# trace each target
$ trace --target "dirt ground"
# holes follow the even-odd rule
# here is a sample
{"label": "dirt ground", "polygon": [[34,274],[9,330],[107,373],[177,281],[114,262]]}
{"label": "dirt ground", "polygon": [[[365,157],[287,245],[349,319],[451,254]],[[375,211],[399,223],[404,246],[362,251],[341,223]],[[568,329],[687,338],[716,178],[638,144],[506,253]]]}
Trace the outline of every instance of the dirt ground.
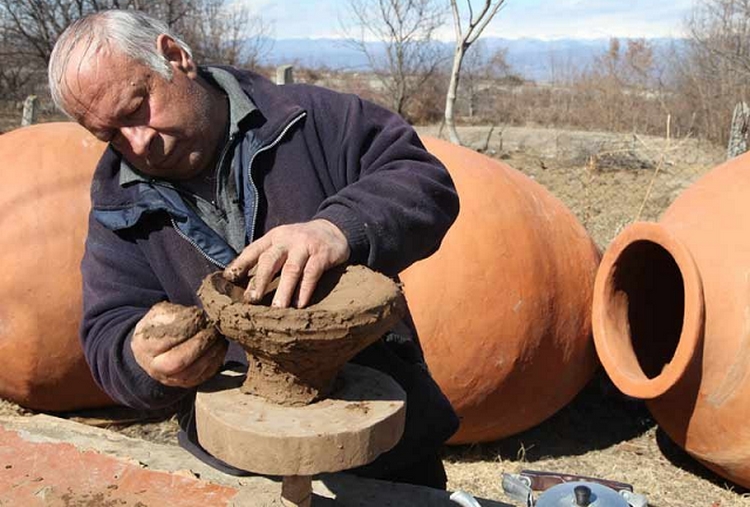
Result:
{"label": "dirt ground", "polygon": [[[652,507],[695,506],[720,507],[750,505],[750,493],[726,482],[690,458],[661,432],[642,402],[623,397],[601,371],[573,402],[542,424],[523,433],[491,444],[446,447],[443,455],[449,479],[449,489],[466,491],[476,496],[511,503],[501,489],[501,473],[517,473],[523,469],[546,470],[618,480],[632,484],[637,492],[647,496]],[[600,247],[604,248],[624,226],[636,219],[654,220],[683,189],[723,159],[725,150],[691,139],[677,139],[531,128],[494,128],[488,138],[490,127],[467,127],[460,130],[464,143],[503,161],[529,175],[561,199],[580,219]],[[154,421],[136,421],[143,415],[125,411],[118,413],[69,414],[84,422],[112,428],[132,436],[165,443],[175,443],[176,425],[174,418],[167,414]],[[10,403],[0,401],[0,413],[29,413]],[[437,135],[439,128],[435,126],[419,128],[421,134]],[[516,400],[508,400],[508,410],[512,410]]]}
{"label": "dirt ground", "polygon": [[[693,181],[722,161],[726,150],[692,138],[681,139],[600,132],[589,132],[527,127],[464,127],[459,131],[464,144],[502,161],[526,174],[544,186],[569,207],[584,225],[599,246],[603,249],[628,224],[635,220],[657,220],[662,211]],[[436,136],[441,132],[438,126],[418,128],[420,134]]]}

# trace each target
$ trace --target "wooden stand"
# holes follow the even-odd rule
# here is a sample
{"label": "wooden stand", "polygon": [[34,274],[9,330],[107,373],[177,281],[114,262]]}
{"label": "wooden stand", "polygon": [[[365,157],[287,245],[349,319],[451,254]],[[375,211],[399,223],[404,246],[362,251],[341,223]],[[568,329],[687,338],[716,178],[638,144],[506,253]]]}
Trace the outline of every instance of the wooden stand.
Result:
{"label": "wooden stand", "polygon": [[311,479],[314,474],[345,470],[369,463],[398,443],[403,432],[405,417],[405,394],[399,385],[387,375],[369,368],[348,364],[341,370],[337,382],[338,386],[327,399],[302,407],[281,406],[259,397],[240,392],[245,375],[226,371],[208,383],[198,392],[195,403],[197,432],[200,444],[213,455],[238,468],[261,474],[283,476],[282,493],[283,506],[309,506],[312,496]]}

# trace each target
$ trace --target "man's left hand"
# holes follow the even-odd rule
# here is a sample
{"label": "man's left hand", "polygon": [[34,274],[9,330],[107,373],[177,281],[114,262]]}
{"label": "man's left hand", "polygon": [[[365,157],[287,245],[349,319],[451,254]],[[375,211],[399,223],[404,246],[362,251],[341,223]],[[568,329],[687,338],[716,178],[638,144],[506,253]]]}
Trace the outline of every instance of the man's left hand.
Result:
{"label": "man's left hand", "polygon": [[279,284],[271,304],[276,307],[289,307],[296,289],[300,288],[295,306],[301,309],[308,304],[320,278],[326,270],[346,262],[351,254],[347,239],[339,228],[327,220],[319,219],[304,223],[279,226],[271,230],[266,234],[249,245],[243,251],[224,271],[224,277],[230,281],[237,282],[247,277],[250,270],[256,266],[255,274],[245,293],[245,300],[255,303],[261,300],[274,276],[281,271]]}

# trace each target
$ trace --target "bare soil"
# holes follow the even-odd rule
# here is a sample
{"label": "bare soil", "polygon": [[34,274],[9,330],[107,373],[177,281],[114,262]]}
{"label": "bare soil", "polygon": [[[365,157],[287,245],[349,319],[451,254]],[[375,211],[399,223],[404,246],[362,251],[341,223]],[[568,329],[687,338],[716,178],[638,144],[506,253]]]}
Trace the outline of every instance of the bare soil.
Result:
{"label": "bare soil", "polygon": [[[501,489],[502,472],[516,473],[523,469],[545,470],[605,478],[631,483],[637,492],[647,496],[652,506],[704,506],[711,507],[750,506],[750,494],[709,471],[672,443],[658,427],[643,403],[621,395],[601,371],[572,403],[543,423],[521,434],[490,444],[446,447],[443,454],[449,480],[448,489],[466,491],[478,497],[510,502]],[[678,139],[532,128],[494,128],[489,138],[490,127],[465,127],[460,130],[464,143],[501,160],[532,177],[561,199],[580,219],[600,247],[604,248],[624,226],[636,219],[655,220],[683,189],[724,159],[724,149],[692,139]],[[131,436],[164,443],[176,443],[177,422],[170,413],[156,414],[156,420],[144,420],[145,414],[124,410],[110,410],[66,415],[88,423],[111,428]],[[0,401],[0,413],[30,413],[10,403]],[[419,128],[421,134],[437,135],[439,127]],[[507,411],[523,400],[508,399]]]}

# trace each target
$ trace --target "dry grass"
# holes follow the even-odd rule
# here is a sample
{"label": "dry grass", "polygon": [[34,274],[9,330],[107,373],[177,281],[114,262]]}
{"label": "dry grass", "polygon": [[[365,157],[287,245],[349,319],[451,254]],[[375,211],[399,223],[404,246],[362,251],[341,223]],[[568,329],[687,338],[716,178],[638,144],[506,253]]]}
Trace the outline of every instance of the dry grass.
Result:
{"label": "dry grass", "polygon": [[508,501],[501,489],[502,472],[516,473],[524,469],[552,471],[618,480],[633,485],[636,492],[647,496],[651,505],[662,507],[695,506],[720,507],[750,505],[750,500],[743,490],[734,487],[693,460],[681,449],[675,446],[658,427],[643,403],[620,395],[602,373],[601,372],[573,402],[544,423],[523,433],[495,443],[447,448],[444,457],[451,489],[463,489],[479,497]]}
{"label": "dry grass", "polygon": [[[721,161],[726,150],[691,138],[670,140],[660,137],[525,127],[495,128],[489,141],[487,155],[494,157],[521,171],[547,188],[573,211],[600,247],[604,249],[620,231],[640,214],[641,220],[656,220],[664,209],[690,184]],[[462,139],[467,146],[484,146],[490,127],[473,126],[461,128]],[[438,135],[439,126],[418,128],[420,134]]]}

